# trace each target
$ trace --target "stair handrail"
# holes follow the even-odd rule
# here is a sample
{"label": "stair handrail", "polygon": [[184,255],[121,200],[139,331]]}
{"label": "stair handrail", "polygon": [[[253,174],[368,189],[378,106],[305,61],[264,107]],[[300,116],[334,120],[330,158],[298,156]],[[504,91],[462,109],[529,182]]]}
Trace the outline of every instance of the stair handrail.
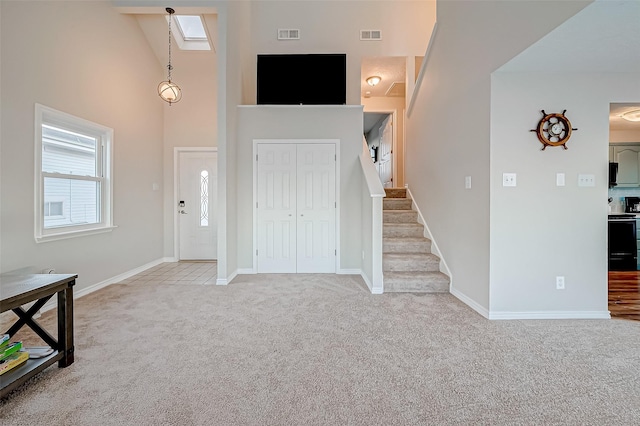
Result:
{"label": "stair handrail", "polygon": [[359,157],[363,174],[362,217],[362,240],[363,244],[362,275],[371,292],[375,294],[383,294],[383,262],[382,251],[383,245],[382,241],[383,227],[383,199],[386,195],[385,191],[370,155],[366,140],[363,136],[363,150]]}

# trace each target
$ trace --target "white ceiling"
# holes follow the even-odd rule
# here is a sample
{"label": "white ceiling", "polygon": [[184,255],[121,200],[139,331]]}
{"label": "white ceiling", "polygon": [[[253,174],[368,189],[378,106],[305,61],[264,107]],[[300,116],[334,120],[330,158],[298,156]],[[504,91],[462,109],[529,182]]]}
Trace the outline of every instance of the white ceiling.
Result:
{"label": "white ceiling", "polygon": [[[554,30],[503,66],[498,70],[506,72],[555,72],[640,73],[640,0],[597,0]],[[640,108],[640,95],[637,103],[611,104],[610,128],[614,130],[640,130],[640,122],[629,122],[620,118],[619,114],[625,111]],[[545,7],[545,2],[541,2],[541,7]]]}
{"label": "white ceiling", "polygon": [[620,116],[622,113],[633,110],[640,110],[640,102],[638,103],[612,103],[610,106],[610,117],[609,121],[611,130],[627,130],[636,131],[640,132],[640,122],[631,122],[623,119]]}
{"label": "white ceiling", "polygon": [[[591,4],[500,68],[500,71],[515,72],[583,72],[587,71],[608,73],[623,72],[640,72],[640,1],[636,0],[619,1],[615,0],[600,0]],[[551,2],[548,6],[551,14],[553,5]],[[541,7],[545,7],[545,2],[541,2]]]}
{"label": "white ceiling", "polygon": [[[376,97],[383,97],[394,82],[405,84],[406,72],[406,57],[363,57],[361,65],[361,92],[364,97],[367,92],[371,92],[369,96]],[[381,77],[381,82],[373,87],[366,83],[366,79],[371,76],[377,76]]]}

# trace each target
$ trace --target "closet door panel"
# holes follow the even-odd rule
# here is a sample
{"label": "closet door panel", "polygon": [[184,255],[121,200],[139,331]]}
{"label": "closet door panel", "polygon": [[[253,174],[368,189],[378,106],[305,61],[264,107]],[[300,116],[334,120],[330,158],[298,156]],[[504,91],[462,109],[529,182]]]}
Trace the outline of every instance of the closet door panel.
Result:
{"label": "closet door panel", "polygon": [[296,146],[289,144],[258,144],[257,179],[257,269],[259,273],[296,273]]}
{"label": "closet door panel", "polygon": [[335,177],[336,171],[335,144],[298,144],[297,156],[297,272],[335,273],[336,247],[335,237],[336,219],[336,200]]}

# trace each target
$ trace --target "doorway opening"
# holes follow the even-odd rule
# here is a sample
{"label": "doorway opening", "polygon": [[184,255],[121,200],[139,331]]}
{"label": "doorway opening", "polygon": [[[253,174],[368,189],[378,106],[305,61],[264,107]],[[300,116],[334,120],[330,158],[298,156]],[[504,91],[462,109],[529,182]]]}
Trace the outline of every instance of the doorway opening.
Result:
{"label": "doorway opening", "polygon": [[640,103],[611,103],[610,107],[609,130],[609,182],[608,199],[609,205],[608,228],[608,305],[612,317],[640,321],[640,152]]}

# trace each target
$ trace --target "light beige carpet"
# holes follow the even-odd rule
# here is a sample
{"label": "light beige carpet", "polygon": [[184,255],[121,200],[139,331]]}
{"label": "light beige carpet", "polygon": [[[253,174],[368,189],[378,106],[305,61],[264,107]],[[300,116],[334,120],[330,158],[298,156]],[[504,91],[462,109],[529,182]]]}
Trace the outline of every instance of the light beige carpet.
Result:
{"label": "light beige carpet", "polygon": [[[0,423],[8,425],[411,425],[419,424],[502,425],[640,425],[640,323],[617,320],[487,321],[449,294],[398,294],[370,295],[360,277],[328,275],[238,276],[229,286],[214,286],[174,280],[140,281],[113,285],[75,301],[76,346],[75,363],[64,370],[53,366],[0,403]],[[41,323],[54,324],[54,312],[44,313]]]}

